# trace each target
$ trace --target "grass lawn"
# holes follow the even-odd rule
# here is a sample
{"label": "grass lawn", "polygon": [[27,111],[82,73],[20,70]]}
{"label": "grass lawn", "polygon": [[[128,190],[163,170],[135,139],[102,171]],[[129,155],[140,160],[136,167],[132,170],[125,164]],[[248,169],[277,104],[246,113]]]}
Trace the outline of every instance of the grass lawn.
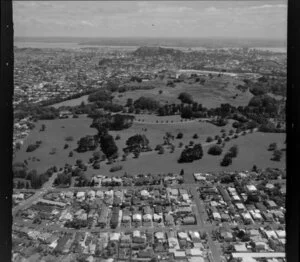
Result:
{"label": "grass lawn", "polygon": [[[191,141],[204,143],[208,136],[221,135],[220,130],[224,127],[218,127],[209,123],[196,121],[180,122],[175,123],[176,117],[179,117],[174,115],[174,123],[163,123],[156,124],[156,118],[161,119],[160,117],[139,115],[139,119],[145,119],[144,123],[135,123],[128,129],[120,131],[113,131],[109,132],[115,137],[118,133],[122,139],[116,141],[121,157],[127,139],[134,134],[145,134],[150,142],[150,146],[154,149],[156,145],[163,142],[163,137],[167,131],[176,136],[178,132],[183,132],[183,138],[173,140],[176,148],[174,153],[169,153],[169,150],[165,149],[165,154],[160,155],[155,151],[140,154],[139,159],[132,159],[132,157],[128,157],[127,161],[117,161],[123,166],[122,170],[113,173],[109,172],[111,166],[101,162],[99,171],[89,167],[86,173],[89,175],[100,174],[112,176],[113,175],[119,176],[126,172],[133,175],[141,173],[158,173],[179,172],[183,168],[185,171],[187,181],[193,182],[192,174],[195,172],[215,171],[228,170],[229,171],[251,169],[254,164],[259,168],[270,167],[285,167],[285,157],[279,162],[271,161],[272,152],[266,150],[271,142],[277,142],[279,148],[284,147],[285,134],[276,134],[258,133],[248,134],[227,142],[225,147],[221,156],[212,156],[207,154],[208,147],[204,147],[204,155],[202,159],[191,163],[179,164],[177,161],[183,148],[178,148],[179,141],[186,145]],[[55,165],[61,168],[65,163],[74,164],[77,159],[81,159],[86,163],[91,156],[93,152],[79,153],[74,152],[74,157],[68,157],[69,152],[77,147],[77,141],[82,137],[89,134],[95,134],[96,130],[89,127],[92,121],[85,116],[81,116],[77,119],[62,119],[43,121],[39,121],[36,125],[35,129],[31,132],[20,151],[17,152],[14,161],[23,161],[27,158],[29,169],[36,169],[39,173],[45,171],[51,166]],[[225,168],[220,166],[220,162],[229,147],[236,143],[239,147],[239,153],[237,158],[233,159],[233,164]],[[34,143],[39,140],[43,140],[41,146],[33,152],[26,153],[26,149],[28,145]],[[69,142],[65,141],[65,136],[73,136],[75,141]],[[43,122],[46,126],[45,132],[38,132]],[[49,154],[52,148],[57,148],[57,152],[53,155]],[[38,157],[40,161],[36,161],[28,160],[29,157]],[[232,129],[230,122],[224,129],[228,130]],[[191,138],[196,132],[200,138],[197,139]],[[70,147],[64,151],[63,147],[66,142]]]}
{"label": "grass lawn", "polygon": [[[128,98],[135,100],[142,96],[150,97],[160,101],[162,104],[167,103],[172,104],[173,102],[177,104],[181,102],[177,98],[181,92],[187,92],[191,94],[194,100],[208,108],[216,107],[223,103],[229,103],[235,106],[243,106],[247,105],[252,96],[248,91],[244,93],[238,90],[236,86],[243,83],[243,82],[232,77],[228,76],[217,77],[217,76],[211,79],[207,79],[204,85],[199,84],[199,82],[194,82],[194,80],[187,80],[184,82],[176,83],[175,87],[167,87],[165,83],[162,81],[157,85],[157,80],[153,81],[154,89],[129,91],[121,94],[115,93],[114,102],[125,105]],[[233,96],[237,94],[239,94],[235,100]],[[159,94],[160,89],[164,93]]]}
{"label": "grass lawn", "polygon": [[51,105],[51,107],[58,108],[64,106],[71,106],[71,107],[80,105],[83,102],[87,104],[88,102],[88,95],[84,95],[84,96],[78,98],[72,99],[65,101],[55,104]]}
{"label": "grass lawn", "polygon": [[[144,119],[146,122],[136,122],[128,129],[120,131],[112,131],[109,133],[115,137],[118,133],[122,139],[115,141],[120,150],[126,146],[126,140],[131,136],[138,134],[145,134],[149,140],[150,146],[154,149],[157,144],[163,143],[163,136],[168,132],[172,133],[175,137],[173,142],[176,148],[181,141],[184,145],[189,143],[190,141],[194,141],[194,143],[205,142],[206,138],[209,136],[221,135],[220,130],[223,128],[227,130],[233,129],[230,123],[224,127],[218,127],[212,124],[206,122],[192,121],[176,122],[175,124],[176,119],[174,117],[174,121],[172,124],[170,121],[166,124],[164,119],[164,123],[160,123],[156,124],[156,118],[160,121],[161,117],[157,117],[149,115],[151,116],[138,117],[136,119]],[[183,133],[183,139],[176,139],[176,137],[179,132]],[[192,138],[195,133],[198,134],[199,139],[194,139]]]}
{"label": "grass lawn", "polygon": [[[130,174],[149,173],[158,173],[179,172],[183,168],[185,172],[187,182],[194,182],[192,174],[195,172],[208,172],[246,170],[250,170],[255,165],[259,168],[265,168],[269,167],[280,168],[285,168],[285,156],[283,156],[280,162],[276,162],[269,159],[272,157],[272,152],[266,150],[271,142],[277,142],[279,148],[284,148],[285,134],[268,134],[259,132],[242,136],[227,143],[221,156],[212,156],[207,154],[208,147],[204,147],[204,155],[202,159],[194,162],[181,164],[177,163],[179,157],[182,149],[176,149],[174,153],[169,153],[167,149],[164,155],[160,155],[156,152],[142,155],[137,159],[129,159],[124,162],[120,162],[123,166],[123,170],[119,171],[113,174],[120,175],[125,171]],[[230,146],[235,144],[237,144],[239,148],[239,153],[237,157],[233,159],[233,164],[227,167],[221,167],[220,162]],[[102,174],[107,172],[107,166],[102,165],[99,171]]]}
{"label": "grass lawn", "polygon": [[[78,119],[62,119],[39,121],[36,123],[36,127],[31,132],[25,141],[20,151],[17,152],[14,161],[23,161],[27,159],[29,169],[37,169],[38,173],[45,171],[51,166],[56,165],[57,167],[61,167],[65,165],[65,163],[73,164],[78,159],[88,160],[91,154],[90,152],[84,153],[74,153],[73,157],[68,157],[69,152],[77,147],[77,141],[82,137],[89,134],[96,134],[96,130],[89,127],[92,121],[91,119],[81,115]],[[27,146],[34,143],[39,140],[43,141],[38,149],[32,152],[26,152]],[[73,135],[74,141],[70,142],[65,141],[65,137]],[[42,124],[46,124],[46,130],[43,132],[38,132]],[[29,157],[36,157],[40,159],[40,162],[28,160]],[[57,153],[53,155],[49,154],[52,148],[56,148]],[[62,149],[67,142],[69,145],[69,149]]]}

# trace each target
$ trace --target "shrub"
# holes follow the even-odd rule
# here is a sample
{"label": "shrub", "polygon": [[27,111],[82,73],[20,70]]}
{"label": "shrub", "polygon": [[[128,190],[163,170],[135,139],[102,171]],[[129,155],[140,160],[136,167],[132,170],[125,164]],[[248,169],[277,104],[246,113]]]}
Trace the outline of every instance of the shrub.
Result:
{"label": "shrub", "polygon": [[226,142],[230,141],[230,137],[226,137],[225,139],[225,143]]}
{"label": "shrub", "polygon": [[158,154],[164,154],[165,151],[163,146],[162,145],[158,151]]}
{"label": "shrub", "polygon": [[70,142],[74,140],[73,136],[68,136],[65,138],[65,142],[66,141]]}
{"label": "shrub", "polygon": [[112,167],[111,167],[109,171],[111,172],[115,172],[121,170],[122,170],[123,166],[121,165],[117,165]]}
{"label": "shrub", "polygon": [[236,157],[238,154],[238,147],[239,146],[235,145],[233,146],[229,149],[229,153],[232,158]]}
{"label": "shrub", "polygon": [[120,138],[121,138],[119,134],[117,136],[116,134],[115,140],[120,140]]}
{"label": "shrub", "polygon": [[94,169],[100,169],[100,161],[99,163],[98,161],[94,163],[93,166]]}
{"label": "shrub", "polygon": [[73,157],[73,151],[70,151],[68,156],[71,157]]}
{"label": "shrub", "polygon": [[26,150],[26,152],[32,152],[36,150],[39,146],[39,144],[32,144],[28,145],[28,146]]}
{"label": "shrub", "polygon": [[271,143],[269,146],[268,151],[273,151],[277,149],[277,143],[273,142],[275,143]]}
{"label": "shrub", "polygon": [[66,149],[70,146],[67,144],[66,144],[64,145],[64,149]]}
{"label": "shrub", "polygon": [[273,154],[273,158],[272,156],[271,160],[276,161],[280,161],[282,156],[282,151],[280,150],[276,150],[278,149],[274,150]]}
{"label": "shrub", "polygon": [[227,153],[224,157],[220,164],[222,166],[230,166],[228,165],[232,164],[232,159],[231,155]]}
{"label": "shrub", "polygon": [[179,133],[178,133],[176,138],[178,139],[182,139],[183,138],[183,134],[181,132]]}
{"label": "shrub", "polygon": [[213,141],[213,138],[209,136],[208,138],[207,136],[206,142],[208,142],[208,143]]}
{"label": "shrub", "polygon": [[49,154],[54,155],[52,154],[56,154],[56,148],[52,148]]}
{"label": "shrub", "polygon": [[157,151],[161,150],[162,147],[163,149],[163,146],[159,144],[155,147],[155,151]]}
{"label": "shrub", "polygon": [[221,147],[217,145],[215,145],[211,146],[208,150],[208,154],[213,155],[221,155],[222,153],[222,149]]}
{"label": "shrub", "polygon": [[222,139],[220,138],[218,138],[217,143],[217,144],[221,144],[222,143]]}
{"label": "shrub", "polygon": [[193,137],[193,139],[198,139],[198,135],[196,134],[194,134]]}

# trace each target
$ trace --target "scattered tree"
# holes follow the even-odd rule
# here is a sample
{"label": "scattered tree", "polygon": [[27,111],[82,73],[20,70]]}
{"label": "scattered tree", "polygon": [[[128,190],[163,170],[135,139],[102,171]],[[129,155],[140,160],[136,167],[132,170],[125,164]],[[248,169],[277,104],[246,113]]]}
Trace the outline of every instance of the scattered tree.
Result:
{"label": "scattered tree", "polygon": [[209,143],[213,141],[213,138],[209,136],[208,138],[207,136],[206,142]]}
{"label": "scattered tree", "polygon": [[273,151],[277,149],[277,143],[273,142],[275,143],[271,143],[269,146],[268,151]]}
{"label": "scattered tree", "polygon": [[213,155],[221,155],[222,153],[222,149],[221,147],[217,145],[214,145],[210,147],[208,151],[208,154]]}
{"label": "scattered tree", "polygon": [[178,139],[182,139],[183,137],[183,133],[179,132],[181,133],[178,133],[176,138]]}

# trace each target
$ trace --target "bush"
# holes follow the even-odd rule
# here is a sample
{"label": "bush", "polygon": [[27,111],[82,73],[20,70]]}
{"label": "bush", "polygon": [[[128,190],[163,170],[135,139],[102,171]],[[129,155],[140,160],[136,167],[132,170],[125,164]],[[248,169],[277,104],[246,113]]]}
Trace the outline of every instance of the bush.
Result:
{"label": "bush", "polygon": [[100,161],[99,163],[98,161],[94,163],[93,166],[94,169],[100,169]]}
{"label": "bush", "polygon": [[230,137],[226,137],[225,139],[225,143],[226,142],[230,141]]}
{"label": "bush", "polygon": [[182,133],[178,133],[176,138],[178,139],[182,139],[183,138],[183,134]]}
{"label": "bush", "polygon": [[66,149],[70,146],[67,144],[66,144],[64,145],[64,149]]}
{"label": "bush", "polygon": [[273,158],[272,156],[271,160],[276,161],[280,161],[282,156],[282,151],[280,150],[276,150],[278,149],[274,150],[273,154]]}
{"label": "bush", "polygon": [[228,165],[232,164],[232,159],[231,155],[227,153],[224,157],[220,164],[222,166],[230,166]]}
{"label": "bush", "polygon": [[208,154],[213,155],[221,155],[222,153],[222,149],[221,147],[217,145],[215,145],[211,146],[208,150]]}
{"label": "bush", "polygon": [[208,143],[213,141],[213,138],[209,136],[208,138],[207,136],[206,142],[208,142]]}
{"label": "bush", "polygon": [[163,146],[162,145],[158,151],[158,154],[164,154],[165,151]]}
{"label": "bush", "polygon": [[73,151],[70,151],[68,156],[71,157],[73,157],[73,153],[74,155]]}
{"label": "bush", "polygon": [[162,147],[163,149],[163,146],[159,144],[155,147],[155,151],[157,151],[161,150]]}
{"label": "bush", "polygon": [[271,143],[269,146],[268,151],[273,151],[277,149],[277,143],[273,142],[275,143]]}
{"label": "bush", "polygon": [[228,153],[229,153],[232,158],[237,157],[238,153],[238,147],[239,146],[235,145],[230,148]]}
{"label": "bush", "polygon": [[65,142],[66,141],[70,142],[74,140],[73,136],[68,136],[65,138]]}
{"label": "bush", "polygon": [[198,139],[198,135],[196,134],[194,134],[193,137],[193,139]]}
{"label": "bush", "polygon": [[222,139],[220,138],[218,138],[217,143],[217,144],[221,144],[222,143]]}
{"label": "bush", "polygon": [[121,138],[119,134],[117,136],[116,134],[115,140],[120,140],[120,138]]}
{"label": "bush", "polygon": [[56,154],[56,148],[52,148],[49,154],[53,155]]}
{"label": "bush", "polygon": [[115,172],[123,169],[123,166],[121,165],[118,165],[111,167],[109,171],[111,172]]}
{"label": "bush", "polygon": [[26,152],[32,152],[36,150],[39,146],[38,144],[32,144],[28,145],[28,146],[26,150]]}

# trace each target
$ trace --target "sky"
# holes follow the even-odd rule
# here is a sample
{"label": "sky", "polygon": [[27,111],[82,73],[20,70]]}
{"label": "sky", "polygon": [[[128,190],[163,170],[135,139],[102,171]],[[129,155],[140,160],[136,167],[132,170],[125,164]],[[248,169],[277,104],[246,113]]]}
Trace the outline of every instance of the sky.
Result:
{"label": "sky", "polygon": [[14,32],[15,36],[38,37],[56,36],[61,37],[180,37],[232,37],[270,38],[286,39],[287,29],[287,0],[259,1],[213,1],[208,1],[14,1],[13,6]]}

